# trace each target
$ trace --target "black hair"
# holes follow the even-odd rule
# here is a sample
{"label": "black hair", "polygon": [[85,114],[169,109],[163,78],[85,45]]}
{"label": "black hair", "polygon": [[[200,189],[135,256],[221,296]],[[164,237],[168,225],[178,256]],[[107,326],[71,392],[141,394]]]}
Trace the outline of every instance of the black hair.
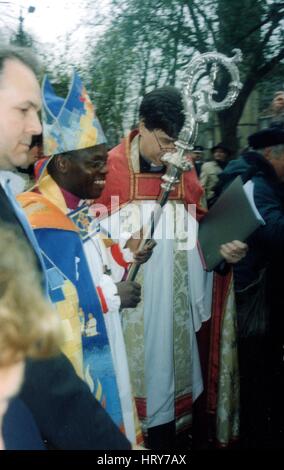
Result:
{"label": "black hair", "polygon": [[39,64],[33,52],[29,48],[19,47],[7,45],[0,47],[0,78],[7,60],[17,60],[32,70],[35,74],[39,76],[40,70]]}
{"label": "black hair", "polygon": [[173,138],[177,138],[178,135],[183,126],[185,119],[182,97],[180,92],[174,87],[166,86],[154,90],[145,95],[142,101],[139,112],[139,117],[144,123],[146,128],[151,131],[157,129],[161,129],[168,135]]}
{"label": "black hair", "polygon": [[217,144],[211,148],[211,152],[213,153],[218,149],[223,150],[227,155],[227,157],[230,157],[232,153],[231,149],[230,149],[224,145],[224,144],[220,142],[221,143]]}

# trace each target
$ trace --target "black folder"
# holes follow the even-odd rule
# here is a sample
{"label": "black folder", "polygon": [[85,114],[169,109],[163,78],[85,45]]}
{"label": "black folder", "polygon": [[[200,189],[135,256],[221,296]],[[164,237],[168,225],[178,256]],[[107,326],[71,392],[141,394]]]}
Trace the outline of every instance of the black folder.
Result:
{"label": "black folder", "polygon": [[[204,268],[208,271],[213,270],[223,259],[220,253],[220,245],[236,240],[245,241],[259,226],[265,223],[257,210],[252,197],[249,196],[245,190],[240,176],[238,176],[222,194],[215,204],[211,208],[201,222],[199,228],[198,240],[200,253]],[[248,182],[252,185],[254,183]]]}

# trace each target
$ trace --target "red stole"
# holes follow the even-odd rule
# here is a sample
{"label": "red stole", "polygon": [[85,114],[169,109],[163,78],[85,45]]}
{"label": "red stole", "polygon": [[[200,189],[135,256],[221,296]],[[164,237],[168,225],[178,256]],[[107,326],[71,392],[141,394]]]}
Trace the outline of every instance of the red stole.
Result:
{"label": "red stole", "polygon": [[[158,198],[161,190],[161,179],[162,173],[134,173],[131,158],[131,143],[133,138],[138,134],[138,130],[134,130],[121,143],[109,152],[108,163],[108,173],[105,188],[100,198],[95,201],[96,204],[104,204],[110,211],[111,207],[111,196],[119,196],[119,206],[116,207],[116,211],[133,200],[154,200]],[[206,212],[198,205],[203,192],[194,169],[190,171],[183,173],[180,182],[170,194],[169,200],[179,200],[186,204],[196,204],[196,209],[197,218],[199,221]]]}

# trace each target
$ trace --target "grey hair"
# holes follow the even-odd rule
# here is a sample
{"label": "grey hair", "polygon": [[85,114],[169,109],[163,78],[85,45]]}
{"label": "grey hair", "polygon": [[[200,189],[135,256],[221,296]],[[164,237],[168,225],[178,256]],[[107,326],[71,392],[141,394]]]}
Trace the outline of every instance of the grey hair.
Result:
{"label": "grey hair", "polygon": [[271,147],[271,152],[272,156],[276,159],[283,157],[284,151],[284,144],[279,144],[279,145]]}
{"label": "grey hair", "polygon": [[[283,156],[284,152],[284,144],[278,144],[280,145],[270,146],[266,146],[269,147],[271,150],[271,156],[275,159],[279,159]],[[264,155],[264,149],[262,149],[256,150],[263,155]]]}
{"label": "grey hair", "polygon": [[274,98],[277,98],[279,96],[284,95],[284,90],[281,90],[274,93]]}
{"label": "grey hair", "polygon": [[3,72],[4,67],[7,60],[15,60],[19,61],[25,65],[32,70],[37,77],[40,73],[40,66],[34,54],[30,48],[12,46],[4,46],[0,47],[0,79],[1,81],[1,76]]}

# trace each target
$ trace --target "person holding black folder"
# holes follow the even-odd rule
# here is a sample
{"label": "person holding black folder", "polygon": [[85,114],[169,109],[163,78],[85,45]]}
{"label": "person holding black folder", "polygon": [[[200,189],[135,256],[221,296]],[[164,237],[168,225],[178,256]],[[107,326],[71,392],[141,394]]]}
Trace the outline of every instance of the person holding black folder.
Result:
{"label": "person holding black folder", "polygon": [[246,448],[260,448],[268,446],[283,445],[279,436],[283,436],[284,426],[284,410],[283,403],[284,381],[283,348],[284,339],[283,302],[283,284],[281,280],[283,277],[284,241],[284,131],[278,128],[268,128],[249,136],[248,141],[251,149],[238,159],[230,162],[219,178],[219,191],[226,188],[237,176],[241,176],[243,182],[252,181],[254,189],[254,202],[265,223],[258,228],[247,240],[249,246],[248,255],[233,267],[238,317],[239,351],[241,382],[241,423],[242,445]]}

